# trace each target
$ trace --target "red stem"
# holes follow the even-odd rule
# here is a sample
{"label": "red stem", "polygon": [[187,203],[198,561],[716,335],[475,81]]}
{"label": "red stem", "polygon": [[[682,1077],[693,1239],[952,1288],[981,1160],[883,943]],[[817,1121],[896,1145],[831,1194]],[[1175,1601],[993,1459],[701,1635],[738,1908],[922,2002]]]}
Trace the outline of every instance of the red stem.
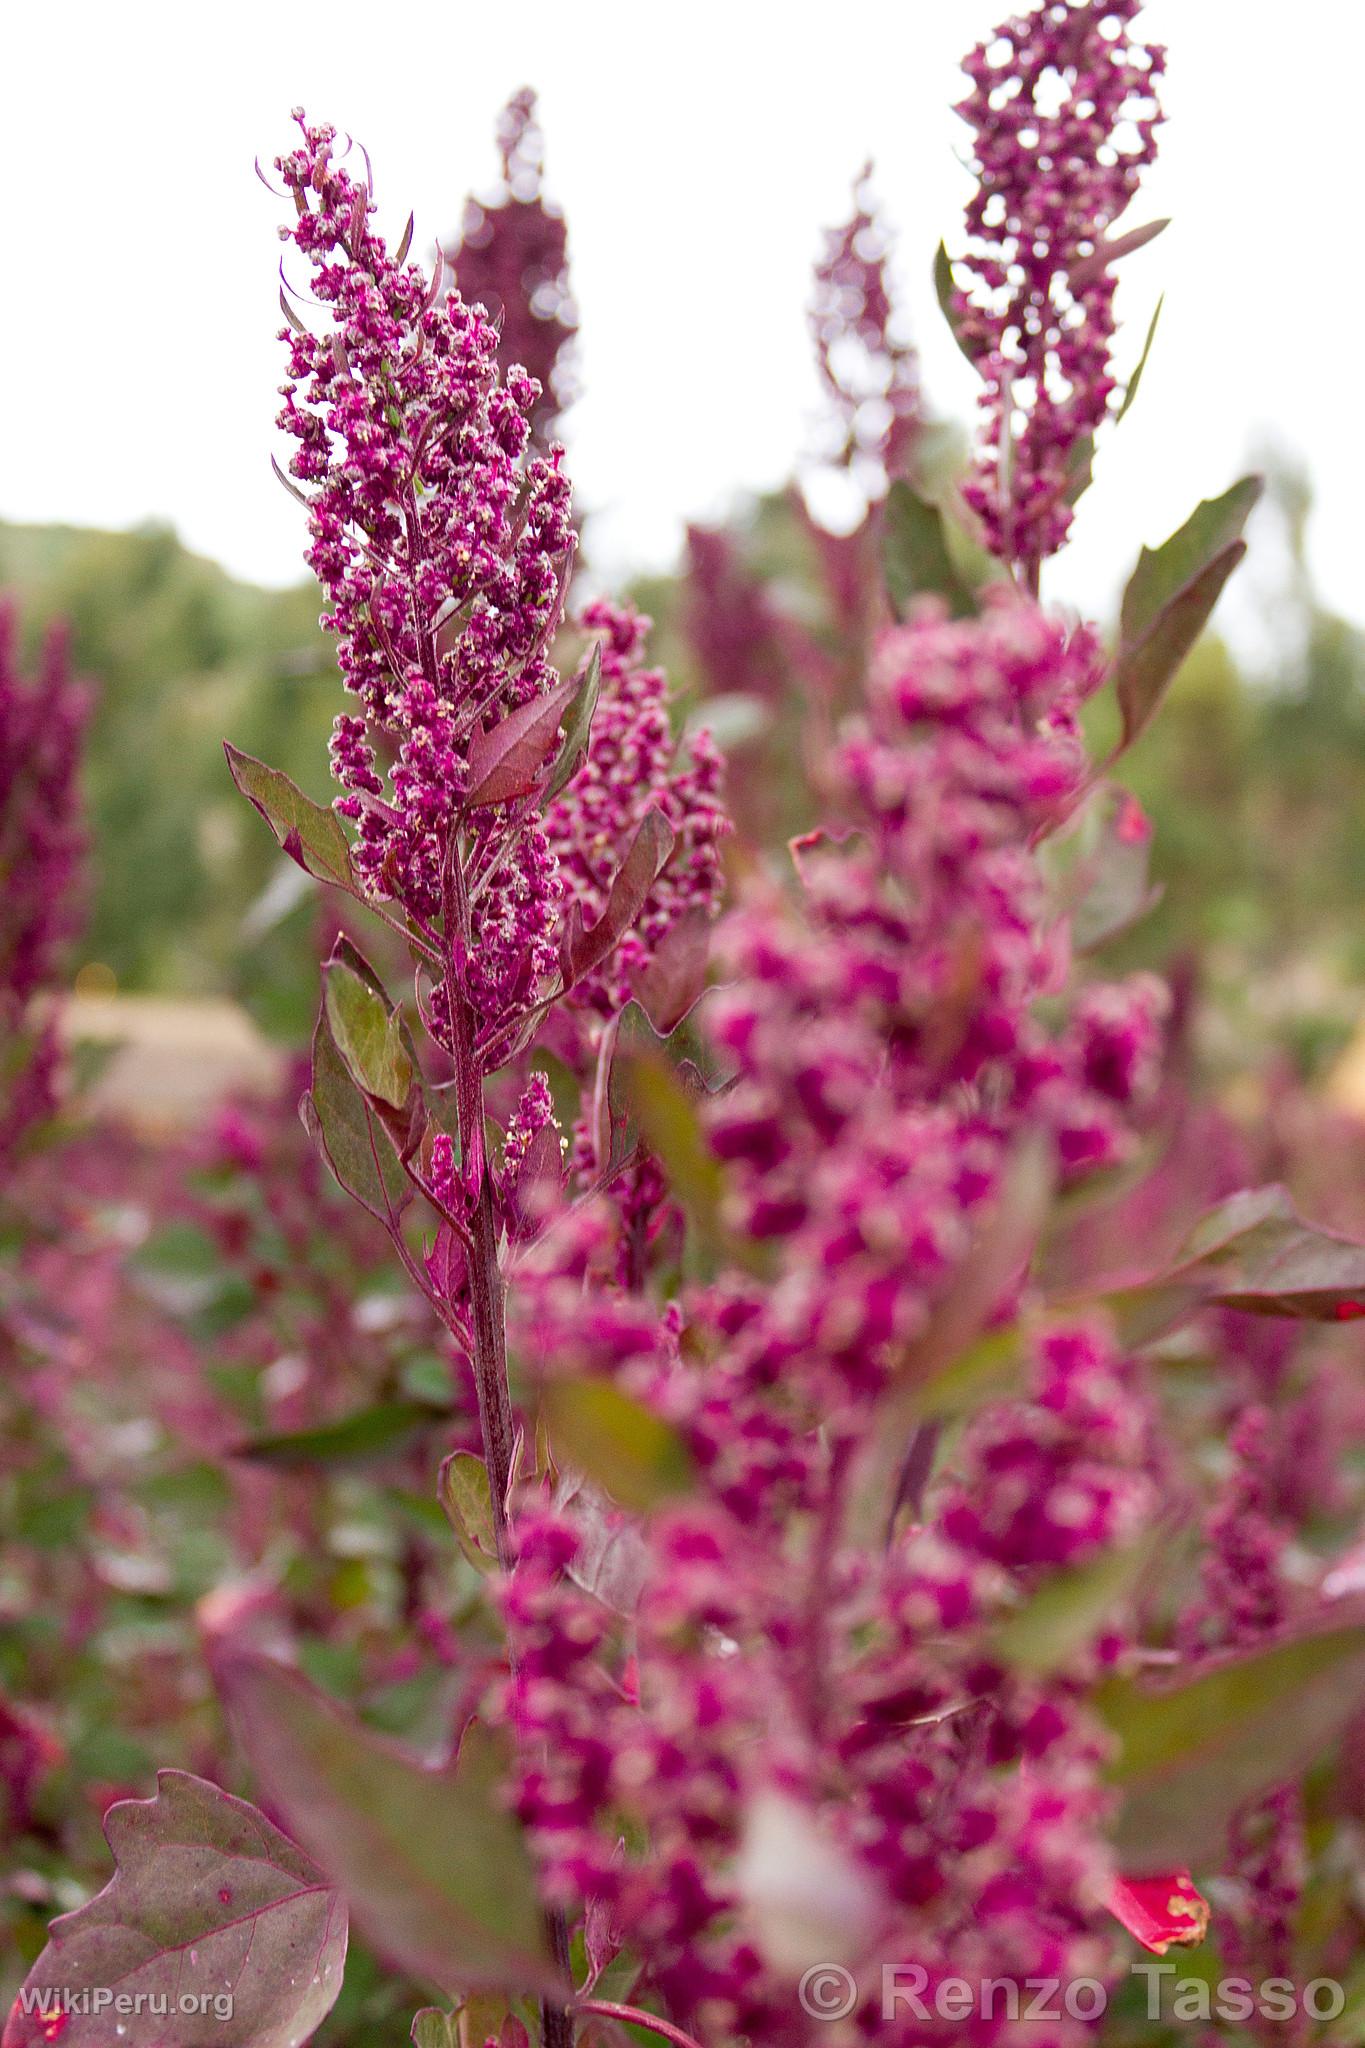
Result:
{"label": "red stem", "polygon": [[611,2018],[646,2029],[675,2044],[675,2048],[700,2048],[700,2044],[693,2037],[671,2023],[644,2009],[625,2004],[591,1999],[576,1999],[573,2008],[574,2013]]}
{"label": "red stem", "polygon": [[[468,1280],[473,1328],[473,1361],[482,1440],[489,1478],[491,1507],[499,1566],[506,1573],[513,1563],[508,1504],[514,1447],[514,1432],[506,1363],[504,1295],[492,1185],[485,1148],[483,1077],[475,1052],[476,1019],[461,985],[461,970],[471,948],[469,907],[458,833],[452,833],[443,880],[445,989],[454,1045],[456,1102],[461,1144],[461,1169],[468,1187],[473,1173]],[[565,2006],[547,1997],[542,2003],[542,2048],[573,2048],[574,2020]],[[546,1912],[547,1933],[555,1961],[566,1983],[571,1982],[567,1924],[561,1910]]]}
{"label": "red stem", "polygon": [[472,1191],[468,1277],[473,1326],[473,1362],[482,1438],[489,1477],[492,1513],[499,1563],[506,1572],[512,1561],[507,1506],[515,1439],[507,1380],[503,1295],[492,1187],[485,1154],[483,1081],[474,1053],[475,1019],[460,982],[459,967],[468,956],[470,938],[463,866],[456,836],[452,836],[444,878],[445,990],[454,1043],[456,1104],[461,1142],[461,1171],[477,1171],[477,1186]]}

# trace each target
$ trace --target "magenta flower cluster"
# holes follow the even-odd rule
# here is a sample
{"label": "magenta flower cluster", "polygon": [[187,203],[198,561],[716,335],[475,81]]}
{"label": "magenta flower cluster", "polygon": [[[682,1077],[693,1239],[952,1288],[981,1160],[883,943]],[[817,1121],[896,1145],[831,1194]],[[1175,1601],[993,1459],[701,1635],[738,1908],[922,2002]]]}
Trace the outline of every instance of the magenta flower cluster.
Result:
{"label": "magenta flower cluster", "polygon": [[[583,1208],[519,1272],[523,1351],[565,1374],[605,1374],[684,1433],[699,1474],[695,1493],[639,1530],[580,1487],[527,1503],[518,1520],[519,1561],[504,1594],[514,1660],[507,1706],[521,1737],[520,1801],[556,1902],[602,1901],[674,2015],[707,2036],[794,2040],[814,2031],[794,2000],[803,1963],[903,1956],[948,1974],[1100,1971],[1107,1950],[1096,1920],[1110,1878],[1098,1738],[1068,1677],[1045,1686],[1006,1671],[983,1647],[987,1627],[1042,1573],[1136,1538],[1155,1511],[1153,1421],[1137,1372],[1098,1323],[1030,1327],[1022,1242],[975,1306],[980,1322],[1019,1325],[1020,1398],[986,1410],[931,1479],[933,1440],[909,1431],[888,1474],[880,1452],[907,1380],[930,1369],[937,1324],[973,1271],[1032,1133],[1045,1133],[1047,1169],[1066,1180],[1125,1156],[1129,1113],[1155,1079],[1163,1001],[1150,980],[1090,992],[1049,1030],[1037,1013],[1066,968],[1065,933],[1051,924],[1033,841],[1075,793],[1085,772],[1077,714],[1100,674],[1095,640],[1012,600],[967,625],[926,614],[881,639],[865,719],[835,763],[848,833],[802,846],[800,910],[760,889],[723,932],[728,982],[707,1000],[706,1034],[732,1079],[707,1105],[706,1129],[727,1181],[720,1224],[752,1249],[660,1310],[645,1286],[621,1288],[613,1211]],[[635,1824],[651,1843],[642,1859],[619,1846]],[[880,2029],[873,1986],[859,2025]]]}
{"label": "magenta flower cluster", "polygon": [[502,360],[521,363],[542,389],[530,416],[538,439],[548,439],[560,414],[572,400],[571,346],[579,322],[569,280],[567,234],[563,213],[546,197],[544,178],[544,139],[536,114],[536,94],[525,88],[512,96],[501,115],[497,136],[501,159],[501,179],[494,194],[468,200],[458,242],[444,251],[457,288],[468,304],[483,303],[500,327]]}
{"label": "magenta flower cluster", "polygon": [[370,191],[334,162],[334,130],[301,122],[303,144],[277,164],[298,211],[291,239],[313,268],[313,295],[334,311],[334,330],[322,338],[290,325],[290,372],[280,424],[300,443],[290,468],[305,488],[313,540],[307,556],[327,595],[345,683],[360,697],[362,713],[337,718],[333,768],[346,793],[337,807],[358,826],[354,866],[375,898],[394,900],[424,925],[441,916],[451,835],[464,822],[474,848],[470,863],[477,891],[467,992],[481,1020],[494,1028],[522,1005],[554,964],[553,935],[558,896],[553,859],[538,825],[497,805],[463,814],[471,747],[493,721],[549,692],[559,680],[550,657],[574,546],[568,486],[557,455],[525,457],[537,385],[516,365],[499,379],[496,329],[482,310],[440,290],[417,266],[399,264],[370,225]]}
{"label": "magenta flower cluster", "polygon": [[573,987],[572,1002],[609,1018],[631,1000],[632,981],[684,916],[710,920],[718,911],[722,889],[719,844],[730,828],[719,798],[725,763],[708,730],[699,730],[681,747],[672,732],[665,672],[642,665],[649,620],[627,607],[599,600],[586,607],[580,621],[585,632],[598,640],[601,652],[601,681],[589,755],[561,796],[545,810],[545,832],[567,894],[581,906],[586,924],[594,926],[605,908],[623,848],[630,845],[648,808],[660,810],[676,835],[667,865],[653,884],[637,918],[605,963]]}
{"label": "magenta flower cluster", "polygon": [[890,478],[908,473],[923,422],[923,402],[917,353],[899,322],[889,276],[890,239],[878,216],[871,188],[872,165],[866,165],[854,186],[854,213],[841,227],[830,232],[816,272],[810,322],[821,383],[830,403],[837,436],[832,457],[838,465],[854,470],[872,499],[883,495]]}
{"label": "magenta flower cluster", "polygon": [[961,339],[983,374],[984,439],[976,474],[965,489],[994,553],[1035,575],[1039,562],[1062,545],[1072,523],[1071,492],[1083,480],[1091,439],[1105,418],[1115,386],[1109,365],[1115,283],[1112,264],[1123,248],[1108,236],[1133,197],[1142,171],[1155,157],[1164,50],[1134,41],[1129,30],[1141,0],[1060,0],[1006,21],[964,61],[972,89],[957,109],[973,132],[971,167],[977,186],[967,210],[969,241],[959,266],[970,283],[955,295],[955,317]]}
{"label": "magenta flower cluster", "polygon": [[89,708],[89,692],[71,677],[65,634],[55,627],[47,636],[34,677],[26,680],[19,666],[16,617],[8,605],[0,604],[0,1038],[6,1050],[0,1065],[0,1165],[10,1164],[23,1137],[52,1112],[60,1053],[52,1015],[38,1013],[38,1005],[53,988],[64,953],[78,925],[77,887],[84,839],[80,821],[79,764]]}

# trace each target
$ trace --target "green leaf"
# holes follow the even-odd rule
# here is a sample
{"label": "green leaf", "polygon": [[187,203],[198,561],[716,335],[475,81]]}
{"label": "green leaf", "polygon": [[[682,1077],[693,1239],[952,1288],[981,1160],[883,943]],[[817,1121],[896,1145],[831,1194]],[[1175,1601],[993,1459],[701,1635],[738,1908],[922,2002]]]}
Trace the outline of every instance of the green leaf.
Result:
{"label": "green leaf", "polygon": [[1117,1838],[1125,1871],[1222,1866],[1227,1823],[1240,1805],[1297,1776],[1327,1750],[1348,1721],[1365,1706],[1365,1624],[1328,1630],[1225,1659],[1182,1684],[1157,1688],[1129,1679],[1108,1680],[1095,1695],[1095,1704],[1123,1746],[1107,1775],[1126,1796]]}
{"label": "green leaf", "polygon": [[1064,495],[1066,504],[1074,506],[1091,486],[1093,480],[1096,445],[1094,435],[1088,433],[1081,436],[1073,445],[1069,453],[1067,465],[1068,481]]}
{"label": "green leaf", "polygon": [[1129,381],[1122,403],[1115,416],[1115,425],[1124,418],[1136,399],[1142,378],[1146,369],[1164,304],[1164,295],[1158,299],[1147,333],[1139,361]]}
{"label": "green leaf", "polygon": [[1155,1548],[1151,1543],[1134,1543],[1122,1549],[1109,1550],[1079,1566],[1050,1575],[1019,1610],[997,1626],[992,1635],[991,1648],[1005,1663],[1037,1675],[1046,1675],[1066,1665],[1093,1642],[1105,1623],[1131,1594],[1152,1560]]}
{"label": "green leaf", "polygon": [[267,1794],[350,1902],[354,1917],[379,1950],[412,1975],[446,1988],[482,1986],[563,1994],[549,1953],[533,1865],[519,1824],[507,1806],[508,1760],[500,1739],[476,1723],[467,1727],[455,1764],[433,1770],[378,1736],[286,1667],[251,1652],[224,1646],[214,1658],[215,1675],[237,1732]]}
{"label": "green leaf", "polygon": [[299,1431],[259,1435],[238,1446],[232,1455],[279,1466],[303,1468],[357,1462],[382,1455],[409,1439],[438,1413],[432,1406],[409,1401],[394,1401],[375,1404],[333,1423]]}
{"label": "green leaf", "polygon": [[1243,479],[1219,499],[1203,502],[1183,527],[1155,551],[1144,548],[1124,594],[1114,672],[1123,733],[1116,754],[1131,746],[1150,721],[1178,671],[1200,635],[1223,588],[1247,550],[1241,531],[1262,490],[1262,479],[1254,476]]}
{"label": "green leaf", "polygon": [[[3,2048],[48,2048],[60,2033],[62,2048],[108,2048],[117,2033],[121,2048],[161,2048],[168,2038],[165,2011],[173,2012],[175,2048],[219,2048],[228,2039],[258,2048],[292,2048],[321,2025],[341,1989],[348,1934],[346,1913],[337,1890],[303,1852],[255,1808],[197,1777],[167,1769],[158,1773],[155,1798],[115,1803],[105,1815],[105,1833],[115,1861],[115,1875],[95,1899],[52,1923],[49,1942],[25,1979],[25,1993],[52,1995],[51,2012],[28,2011],[16,2000],[3,2033]],[[71,2011],[56,2025],[57,1996],[106,1993],[129,1998],[130,2005]],[[230,2021],[213,2004],[226,1985],[232,1992]],[[198,2010],[185,2010],[181,1998],[203,2001]]]}
{"label": "green leaf", "polygon": [[977,350],[964,339],[959,312],[956,305],[957,289],[953,278],[952,263],[944,243],[939,242],[934,261],[934,285],[938,304],[960,351],[969,363],[980,372],[980,365]]}
{"label": "green leaf", "polygon": [[497,1567],[497,1544],[493,1518],[491,1487],[485,1461],[471,1452],[461,1450],[448,1455],[441,1465],[438,1481],[438,1498],[465,1557],[481,1571],[487,1572]]}
{"label": "green leaf", "polygon": [[598,1378],[548,1379],[541,1389],[541,1409],[555,1446],[624,1508],[644,1512],[689,1490],[693,1480],[692,1460],[683,1439],[670,1424],[640,1404],[609,1380]]}
{"label": "green leaf", "polygon": [[312,1087],[300,1106],[305,1126],[323,1153],[340,1185],[382,1222],[392,1224],[413,1197],[411,1185],[380,1117],[357,1086],[332,1036],[325,1000],[320,1008],[312,1045]]}
{"label": "green leaf", "polygon": [[984,1335],[909,1390],[911,1413],[925,1419],[953,1420],[969,1417],[988,1403],[1017,1393],[1023,1382],[1026,1360],[1023,1336],[1017,1325]]}
{"label": "green leaf", "polygon": [[892,483],[886,499],[883,534],[883,565],[888,593],[898,618],[905,617],[915,599],[930,595],[944,598],[954,618],[972,617],[977,609],[973,595],[954,565],[947,544],[945,521],[940,509],[917,495],[906,482],[898,479]]}
{"label": "green leaf", "polygon": [[325,1003],[333,1040],[358,1086],[367,1094],[400,1109],[406,1103],[413,1080],[413,1067],[404,1044],[401,1010],[389,1007],[379,992],[343,961],[335,958],[328,963],[325,974]]}
{"label": "green leaf", "polygon": [[461,2048],[458,2020],[458,2016],[435,2007],[426,2007],[419,2010],[412,2021],[410,2036],[414,2048]]}
{"label": "green leaf", "polygon": [[313,802],[283,773],[224,742],[229,769],[237,786],[267,821],[282,847],[308,874],[355,892],[348,839],[336,813]]}
{"label": "green leaf", "polygon": [[564,715],[564,735],[559,754],[552,770],[543,801],[548,804],[564,789],[588,754],[591,728],[600,692],[601,670],[601,642],[594,644],[586,668]]}
{"label": "green leaf", "polygon": [[720,1215],[724,1184],[723,1170],[707,1142],[695,1104],[675,1070],[662,1059],[640,1050],[622,1051],[618,1056],[623,1086],[646,1144],[664,1166],[671,1192],[686,1210],[689,1219],[707,1243],[719,1247],[724,1237]]}

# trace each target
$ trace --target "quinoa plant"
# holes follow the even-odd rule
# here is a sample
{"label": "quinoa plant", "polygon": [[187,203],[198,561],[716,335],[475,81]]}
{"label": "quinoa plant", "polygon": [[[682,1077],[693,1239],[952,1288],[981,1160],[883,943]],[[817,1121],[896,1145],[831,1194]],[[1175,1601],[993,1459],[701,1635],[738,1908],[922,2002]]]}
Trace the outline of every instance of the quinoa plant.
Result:
{"label": "quinoa plant", "polygon": [[[432,1762],[398,1748],[318,1691],[230,1594],[207,1615],[211,1667],[269,1814],[182,1772],[109,1816],[112,1884],[54,1929],[4,2046],[107,2038],[55,1995],[76,1981],[234,1995],[233,2017],[182,2016],[180,2042],[296,2043],[324,2022],[340,1985],[350,1913],[383,1954],[441,1996],[413,2020],[417,2048],[621,2041],[626,2026],[697,2044],[1036,2039],[1067,2043],[1104,2030],[1129,1955],[1222,1940],[1224,1961],[1288,1971],[1312,1806],[1328,1862],[1351,1854],[1365,1634],[1351,1549],[1290,1574],[1264,1403],[1237,1418],[1221,1491],[1201,1515],[1167,1369],[1190,1343],[1365,1315],[1365,1247],[1302,1222],[1280,1186],[1219,1185],[1187,1216],[1170,1113],[1180,1017],[1154,977],[1103,978],[1090,958],[1150,904],[1148,821],[1108,772],[1148,724],[1244,551],[1255,478],[1202,505],[1129,579],[1115,640],[1041,602],[1041,577],[1141,371],[1112,368],[1114,264],[1153,232],[1119,225],[1154,149],[1163,54],[1134,36],[1135,0],[1053,0],[1006,24],[966,60],[976,188],[961,250],[938,261],[943,306],[982,380],[983,442],[962,494],[931,502],[905,460],[919,386],[904,354],[890,366],[871,646],[854,706],[821,705],[823,826],[798,836],[786,867],[744,851],[721,924],[721,759],[704,736],[680,747],[635,614],[601,601],[565,626],[575,542],[562,451],[532,442],[540,391],[484,311],[379,236],[371,187],[315,123],[277,163],[321,322],[288,308],[283,423],[350,707],[336,718],[331,811],[230,747],[231,772],[297,862],[377,920],[378,966],[344,936],[327,958],[303,1121],[340,1184],[379,1219],[474,1393],[480,1447],[452,1449],[435,1483],[498,1647],[473,1634],[450,1749]],[[837,245],[821,270],[825,376],[888,323]],[[1119,735],[1102,765],[1089,757],[1083,715],[1107,694]]]}

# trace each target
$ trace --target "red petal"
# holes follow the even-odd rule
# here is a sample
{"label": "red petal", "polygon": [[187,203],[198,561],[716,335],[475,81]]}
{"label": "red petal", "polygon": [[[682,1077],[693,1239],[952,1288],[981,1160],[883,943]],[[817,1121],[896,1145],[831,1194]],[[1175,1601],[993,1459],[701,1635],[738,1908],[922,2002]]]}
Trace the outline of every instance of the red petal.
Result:
{"label": "red petal", "polygon": [[1107,1904],[1110,1911],[1145,1948],[1156,1954],[1164,1954],[1171,1946],[1194,1946],[1205,1938],[1211,1909],[1195,1887],[1188,1871],[1178,1871],[1157,1876],[1115,1879]]}

